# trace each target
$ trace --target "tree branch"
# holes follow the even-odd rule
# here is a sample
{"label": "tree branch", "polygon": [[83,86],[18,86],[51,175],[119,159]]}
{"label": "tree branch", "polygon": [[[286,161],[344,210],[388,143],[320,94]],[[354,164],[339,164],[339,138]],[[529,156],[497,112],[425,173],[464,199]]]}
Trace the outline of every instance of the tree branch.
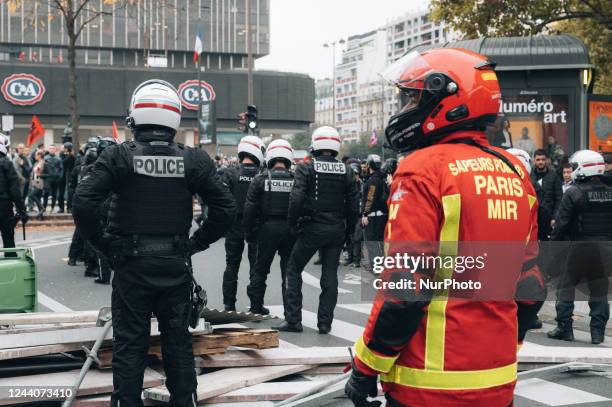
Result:
{"label": "tree branch", "polygon": [[108,12],[96,12],[93,16],[84,21],[79,27],[77,31],[75,36],[78,38],[85,26],[101,16],[102,15],[112,15],[112,13]]}
{"label": "tree branch", "polygon": [[66,16],[67,14],[67,13],[66,9],[62,6],[61,1],[62,0],[52,0],[51,2],[51,6],[58,8],[63,15]]}

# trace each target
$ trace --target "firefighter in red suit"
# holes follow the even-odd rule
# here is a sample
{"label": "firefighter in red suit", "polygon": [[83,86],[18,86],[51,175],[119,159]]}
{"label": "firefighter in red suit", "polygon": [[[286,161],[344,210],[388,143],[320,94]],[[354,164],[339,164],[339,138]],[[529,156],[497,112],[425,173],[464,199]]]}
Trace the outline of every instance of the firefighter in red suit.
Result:
{"label": "firefighter in red suit", "polygon": [[394,281],[407,276],[415,282],[415,290],[378,290],[364,333],[356,342],[352,373],[345,391],[356,407],[379,406],[381,401],[367,399],[376,396],[379,376],[388,406],[431,407],[512,407],[517,371],[517,350],[542,303],[545,289],[537,264],[537,198],[525,169],[517,158],[501,149],[489,146],[484,129],[497,118],[501,94],[493,63],[482,56],[465,50],[444,48],[408,54],[389,67],[383,76],[397,86],[403,109],[390,119],[386,132],[387,142],[397,151],[411,154],[400,162],[391,187],[389,202],[389,218],[385,232],[386,258],[393,258],[416,245],[427,254],[458,259],[466,242],[503,246],[502,254],[489,255],[480,273],[484,294],[473,290],[471,296],[462,296],[459,289],[421,286],[420,281],[449,281],[469,274],[458,274],[456,266],[447,264],[420,268],[414,264],[410,272],[399,272],[399,266],[386,266],[380,281]]}

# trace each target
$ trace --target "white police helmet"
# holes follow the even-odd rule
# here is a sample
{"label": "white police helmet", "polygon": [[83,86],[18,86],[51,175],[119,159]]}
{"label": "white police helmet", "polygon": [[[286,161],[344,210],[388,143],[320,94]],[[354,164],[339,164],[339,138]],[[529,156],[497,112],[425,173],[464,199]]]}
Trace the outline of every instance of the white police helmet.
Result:
{"label": "white police helmet", "polygon": [[255,136],[244,136],[240,141],[238,145],[238,157],[241,162],[246,154],[247,155],[254,159],[259,166],[263,162],[265,150],[265,146],[260,138]]}
{"label": "white police helmet", "polygon": [[272,166],[274,160],[282,160],[286,164],[288,169],[290,167],[293,160],[293,149],[290,143],[283,139],[278,139],[272,141],[268,146],[266,152],[266,162],[268,167]]}
{"label": "white police helmet", "polygon": [[0,132],[0,144],[4,146],[6,148],[10,147],[10,138],[3,133]]}
{"label": "white police helmet", "polygon": [[517,148],[511,148],[506,150],[509,153],[517,157],[519,160],[523,165],[527,171],[528,174],[530,174],[532,169],[531,158],[529,154],[524,150]]}
{"label": "white police helmet", "polygon": [[174,86],[167,82],[162,80],[155,79],[146,81],[139,85],[133,93],[130,104],[127,121],[128,127],[132,129],[142,126],[162,126],[175,131],[179,128],[182,110],[181,103],[178,93]]}
{"label": "white police helmet", "polygon": [[572,167],[572,180],[575,181],[598,175],[603,175],[605,171],[605,162],[603,157],[601,154],[591,150],[581,150],[574,153],[569,159],[569,163]]}
{"label": "white police helmet", "polygon": [[328,126],[323,126],[316,129],[312,134],[312,147],[313,151],[327,150],[331,150],[333,152],[338,153],[341,146],[341,136],[335,128]]}

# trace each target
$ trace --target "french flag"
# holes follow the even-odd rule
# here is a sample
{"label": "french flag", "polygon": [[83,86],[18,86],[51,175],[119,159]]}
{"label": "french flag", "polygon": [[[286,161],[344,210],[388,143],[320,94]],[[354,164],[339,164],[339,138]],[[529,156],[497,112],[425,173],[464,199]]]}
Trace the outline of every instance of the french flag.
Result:
{"label": "french flag", "polygon": [[203,51],[203,29],[201,24],[199,24],[196,32],[196,36],[194,50],[194,55],[193,60],[195,64],[199,59]]}

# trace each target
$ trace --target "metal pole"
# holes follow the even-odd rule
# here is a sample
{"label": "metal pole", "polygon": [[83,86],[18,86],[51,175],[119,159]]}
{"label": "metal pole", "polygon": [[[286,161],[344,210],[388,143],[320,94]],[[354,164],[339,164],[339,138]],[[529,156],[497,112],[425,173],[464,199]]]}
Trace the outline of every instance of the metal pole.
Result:
{"label": "metal pole", "polygon": [[246,30],[247,62],[248,73],[247,78],[248,81],[247,88],[248,93],[247,98],[247,104],[252,106],[253,102],[253,66],[252,43],[252,39],[250,17],[251,11],[250,4],[250,0],[245,0],[246,4]]}
{"label": "metal pole", "polygon": [[332,119],[333,127],[336,128],[336,70],[335,57],[336,53],[335,49],[336,41],[332,42],[332,51],[333,77],[332,81],[333,91],[333,107],[332,109],[333,117]]}
{"label": "metal pole", "polygon": [[381,129],[380,133],[381,141],[382,159],[384,162],[385,158],[385,150],[384,143],[385,145],[385,140],[384,133],[385,135],[384,118],[384,109],[385,99],[384,88],[385,82],[381,80],[381,122],[380,120],[381,125]]}
{"label": "metal pole", "polygon": [[201,144],[202,139],[202,104],[203,100],[202,93],[201,68],[201,60],[202,54],[199,54],[196,66],[197,68],[198,93],[198,115],[197,119],[198,139],[198,145],[201,149],[202,143]]}

